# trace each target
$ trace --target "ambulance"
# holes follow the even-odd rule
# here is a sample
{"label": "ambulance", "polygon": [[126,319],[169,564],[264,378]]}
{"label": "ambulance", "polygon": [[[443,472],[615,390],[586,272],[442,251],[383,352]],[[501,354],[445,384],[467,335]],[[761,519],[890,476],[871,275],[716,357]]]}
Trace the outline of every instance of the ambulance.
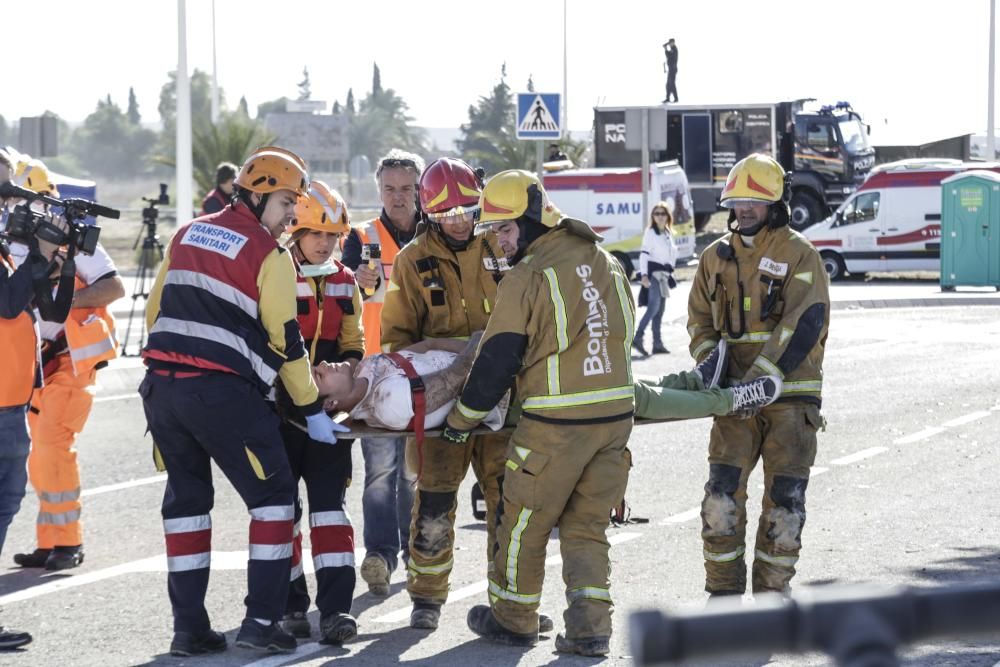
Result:
{"label": "ambulance", "polygon": [[[638,256],[643,234],[648,224],[648,211],[645,221],[642,214],[642,194],[643,180],[640,168],[583,168],[554,171],[544,175],[544,187],[550,199],[564,215],[585,221],[606,239],[603,246],[618,258],[630,277],[638,267]],[[659,201],[665,201],[674,216],[673,235],[678,248],[678,260],[692,259],[695,250],[694,215],[687,176],[676,160],[651,164],[648,180],[648,201],[650,209]]]}
{"label": "ambulance", "polygon": [[841,279],[848,273],[907,271],[940,271],[941,181],[960,172],[976,169],[1000,170],[999,163],[967,162],[950,159],[923,158],[898,161],[877,166],[856,192],[843,202],[830,217],[804,230],[804,234],[820,252],[827,272],[831,279]]}

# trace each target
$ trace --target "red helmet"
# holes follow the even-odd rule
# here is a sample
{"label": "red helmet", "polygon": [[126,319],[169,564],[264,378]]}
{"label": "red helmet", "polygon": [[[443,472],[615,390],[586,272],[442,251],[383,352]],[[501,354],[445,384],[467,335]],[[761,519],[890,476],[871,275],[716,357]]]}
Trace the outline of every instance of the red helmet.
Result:
{"label": "red helmet", "polygon": [[440,158],[428,166],[421,176],[419,186],[419,196],[422,209],[429,218],[436,221],[446,217],[477,212],[483,185],[481,177],[472,167],[462,160],[451,158]]}

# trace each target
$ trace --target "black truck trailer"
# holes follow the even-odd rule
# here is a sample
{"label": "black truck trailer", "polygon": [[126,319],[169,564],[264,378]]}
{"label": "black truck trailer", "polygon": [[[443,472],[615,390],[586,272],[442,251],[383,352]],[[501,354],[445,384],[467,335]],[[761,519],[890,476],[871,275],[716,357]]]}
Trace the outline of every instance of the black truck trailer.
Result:
{"label": "black truck trailer", "polygon": [[[677,160],[685,170],[692,191],[696,228],[700,229],[718,208],[718,201],[729,171],[736,162],[755,151],[770,154],[792,173],[792,227],[802,229],[824,218],[858,188],[874,165],[875,152],[868,141],[868,128],[857,113],[845,102],[824,106],[813,105],[811,99],[759,104],[715,105],[661,105],[667,112],[667,150],[650,152],[650,162]],[[625,107],[595,107],[594,145],[595,167],[638,167],[641,163],[641,151],[625,149]]]}

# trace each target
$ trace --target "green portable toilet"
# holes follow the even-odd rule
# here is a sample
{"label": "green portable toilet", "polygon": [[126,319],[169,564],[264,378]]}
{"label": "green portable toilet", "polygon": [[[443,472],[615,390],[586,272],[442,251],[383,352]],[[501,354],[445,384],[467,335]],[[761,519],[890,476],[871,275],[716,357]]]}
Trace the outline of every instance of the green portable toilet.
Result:
{"label": "green portable toilet", "polygon": [[941,234],[941,262],[940,283],[944,291],[953,291],[956,286],[993,286],[1000,292],[1000,174],[991,171],[973,170],[954,175],[942,181]]}

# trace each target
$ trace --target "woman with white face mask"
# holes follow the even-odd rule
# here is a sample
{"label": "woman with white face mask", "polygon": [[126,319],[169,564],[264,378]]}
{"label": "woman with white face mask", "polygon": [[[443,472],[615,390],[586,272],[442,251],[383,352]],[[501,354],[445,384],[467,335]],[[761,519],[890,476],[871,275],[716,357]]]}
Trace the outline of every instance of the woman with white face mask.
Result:
{"label": "woman with white face mask", "polygon": [[[341,237],[350,230],[348,210],[342,196],[321,181],[313,181],[296,205],[288,246],[297,270],[297,319],[309,359],[314,368],[329,363],[354,369],[363,356],[364,343],[361,325],[361,294],[353,273],[336,258]],[[352,472],[351,441],[340,441],[334,446],[313,441],[306,433],[284,420],[281,429],[293,476],[306,482],[310,514],[307,521],[317,582],[315,601],[320,613],[320,635],[325,642],[339,645],[357,635],[357,623],[350,613],[356,579],[353,548],[353,528],[345,509],[345,496]],[[302,504],[297,495],[295,506],[295,530],[290,588],[283,625],[287,632],[299,638],[311,637],[311,628],[307,615],[310,599],[302,567],[302,532],[298,529],[302,518]],[[295,421],[302,421],[279,387],[277,396],[279,412]]]}
{"label": "woman with white face mask", "polygon": [[640,261],[639,272],[642,285],[648,292],[647,308],[636,330],[632,346],[643,356],[649,356],[642,342],[646,328],[652,322],[653,345],[652,354],[670,352],[663,344],[661,337],[661,326],[666,300],[669,296],[670,289],[677,285],[672,275],[677,257],[677,250],[672,233],[673,217],[666,201],[660,201],[652,209],[649,225],[644,235],[640,251]]}

